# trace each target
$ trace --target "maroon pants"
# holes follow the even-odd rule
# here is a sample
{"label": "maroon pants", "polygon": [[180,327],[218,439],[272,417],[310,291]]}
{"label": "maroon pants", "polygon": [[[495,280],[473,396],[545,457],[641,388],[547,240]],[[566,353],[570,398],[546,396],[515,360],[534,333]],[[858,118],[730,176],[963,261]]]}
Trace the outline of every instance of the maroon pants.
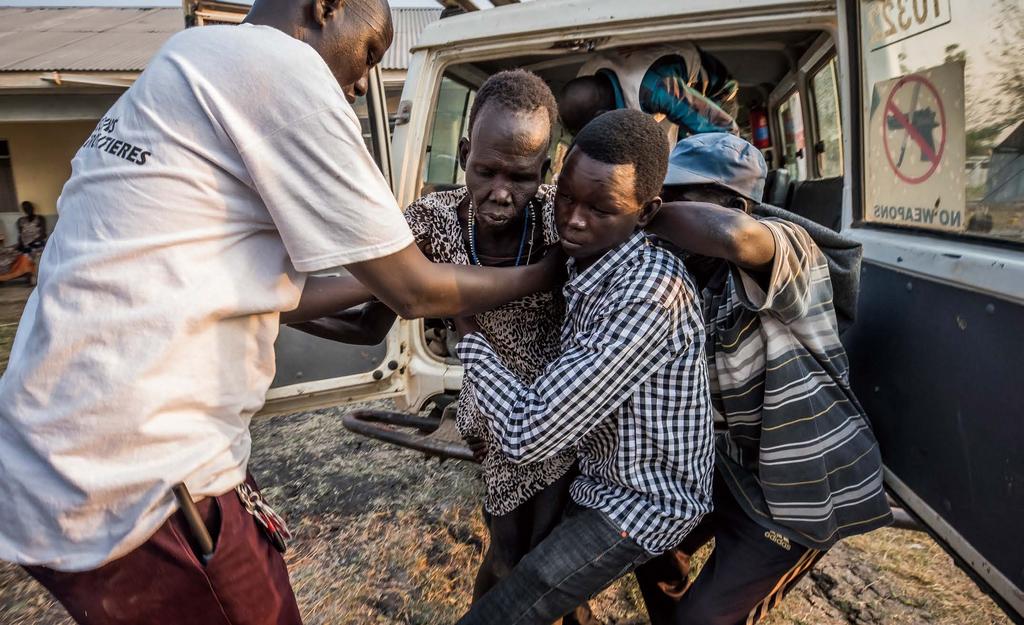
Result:
{"label": "maroon pants", "polygon": [[233,490],[219,497],[206,499],[197,504],[201,514],[215,541],[214,555],[206,567],[197,560],[190,532],[181,513],[177,512],[144,544],[128,554],[92,571],[68,573],[41,567],[25,567],[28,572],[57,598],[76,622],[82,625],[301,625],[301,619],[283,558],[274,548]]}

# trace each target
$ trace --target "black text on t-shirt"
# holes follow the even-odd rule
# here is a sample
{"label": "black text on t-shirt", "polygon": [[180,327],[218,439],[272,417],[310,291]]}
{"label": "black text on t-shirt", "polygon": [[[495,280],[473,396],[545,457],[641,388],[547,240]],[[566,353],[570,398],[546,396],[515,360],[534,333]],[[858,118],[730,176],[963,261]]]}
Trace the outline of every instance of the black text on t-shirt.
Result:
{"label": "black text on t-shirt", "polygon": [[101,150],[140,166],[146,164],[148,158],[152,153],[148,150],[117,138],[110,134],[116,130],[119,118],[104,117],[100,121],[95,132],[91,134],[82,147],[87,148]]}

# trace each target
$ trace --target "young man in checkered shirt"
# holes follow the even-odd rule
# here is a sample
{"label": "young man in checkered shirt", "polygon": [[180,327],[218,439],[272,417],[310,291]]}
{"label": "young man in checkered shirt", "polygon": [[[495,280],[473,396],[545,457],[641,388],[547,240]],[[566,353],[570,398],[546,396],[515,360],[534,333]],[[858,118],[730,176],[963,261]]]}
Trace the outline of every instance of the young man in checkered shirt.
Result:
{"label": "young man in checkered shirt", "polygon": [[484,335],[467,322],[459,329],[468,330],[458,348],[474,398],[503,452],[515,462],[541,461],[571,447],[578,450],[580,474],[571,487],[572,502],[563,522],[516,566],[512,573],[479,600],[459,623],[549,624],[635,567],[680,542],[710,508],[713,455],[712,422],[702,320],[695,286],[676,256],[649,243],[642,229],[660,208],[659,190],[667,167],[668,142],[653,118],[637,111],[621,110],[599,116],[579,133],[559,178],[555,212],[562,247],[569,256],[565,322],[562,331],[563,354],[529,386],[503,365]]}

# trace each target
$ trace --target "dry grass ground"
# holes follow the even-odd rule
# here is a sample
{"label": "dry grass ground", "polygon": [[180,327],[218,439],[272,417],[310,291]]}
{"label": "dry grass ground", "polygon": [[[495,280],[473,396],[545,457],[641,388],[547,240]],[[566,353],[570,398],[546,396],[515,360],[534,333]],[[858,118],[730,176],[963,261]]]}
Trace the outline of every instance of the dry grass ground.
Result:
{"label": "dry grass ground", "polygon": [[[286,516],[295,535],[287,559],[296,593],[307,625],[428,625],[453,623],[468,605],[473,575],[487,541],[478,508],[482,485],[476,466],[452,461],[443,463],[353,435],[342,428],[340,408],[254,421],[252,469],[269,500]],[[888,529],[846,541],[834,548],[766,621],[766,625],[888,625],[925,623],[944,625],[1002,625],[1010,622],[925,533]],[[0,562],[0,625],[70,625],[70,621],[60,606],[18,568]],[[635,583],[627,577],[615,584],[591,603],[607,625],[639,625],[647,622]],[[5,363],[13,326],[1,325],[13,321],[4,302],[12,294],[0,286],[0,362]]]}
{"label": "dry grass ground", "polygon": [[[288,518],[295,536],[287,557],[295,590],[308,625],[429,625],[453,623],[467,606],[473,573],[481,557],[486,538],[477,508],[482,486],[476,466],[451,461],[443,463],[350,434],[341,426],[341,410],[333,409],[254,422],[252,468],[270,501]],[[768,625],[885,625],[926,623],[949,625],[1009,624],[1008,620],[925,533],[900,530],[883,530],[839,544],[764,623]],[[4,625],[66,625],[71,622],[54,602],[16,567],[0,567],[0,622]],[[646,623],[638,591],[631,579],[623,579],[593,601],[595,610],[608,625],[639,625]]]}

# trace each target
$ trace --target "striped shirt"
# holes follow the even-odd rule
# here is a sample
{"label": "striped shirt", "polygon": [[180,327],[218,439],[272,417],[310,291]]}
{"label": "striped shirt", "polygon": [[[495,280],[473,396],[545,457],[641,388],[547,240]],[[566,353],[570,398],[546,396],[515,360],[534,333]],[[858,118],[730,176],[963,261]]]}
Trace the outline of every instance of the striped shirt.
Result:
{"label": "striped shirt", "polygon": [[838,335],[827,259],[802,227],[779,219],[761,219],[775,237],[776,253],[766,293],[752,276],[733,265],[713,279],[703,291],[711,388],[715,412],[723,417],[729,430],[717,440],[717,467],[735,497],[754,519],[803,545],[820,549],[828,547],[841,538],[889,524],[892,517],[883,489],[881,460],[877,442],[861,407],[850,387],[848,360]]}
{"label": "striped shirt", "polygon": [[570,260],[570,280],[565,288],[566,317],[561,336],[563,353],[530,385],[509,370],[480,333],[467,335],[457,347],[476,401],[505,454],[515,462],[533,462],[553,456],[566,448],[578,448],[580,475],[571,487],[571,496],[578,505],[599,510],[643,548],[655,555],[677,545],[710,508],[713,465],[713,431],[702,325],[696,293],[682,263],[670,253],[650,244],[640,232],[577,275]]}

